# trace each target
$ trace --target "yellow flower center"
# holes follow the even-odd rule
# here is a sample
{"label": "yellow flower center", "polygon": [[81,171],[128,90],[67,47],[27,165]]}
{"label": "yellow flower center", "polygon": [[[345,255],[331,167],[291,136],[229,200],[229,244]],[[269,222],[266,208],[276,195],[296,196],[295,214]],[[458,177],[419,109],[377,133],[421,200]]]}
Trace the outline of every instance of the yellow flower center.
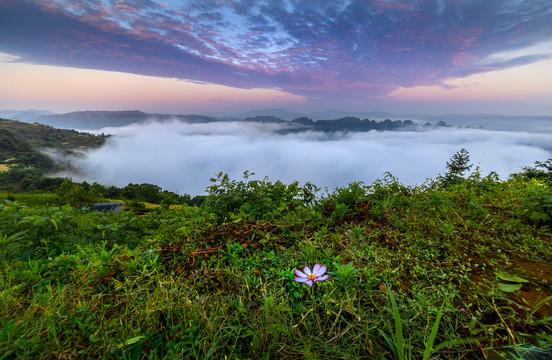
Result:
{"label": "yellow flower center", "polygon": [[315,280],[315,278],[316,278],[314,274],[310,274],[308,278],[310,280]]}

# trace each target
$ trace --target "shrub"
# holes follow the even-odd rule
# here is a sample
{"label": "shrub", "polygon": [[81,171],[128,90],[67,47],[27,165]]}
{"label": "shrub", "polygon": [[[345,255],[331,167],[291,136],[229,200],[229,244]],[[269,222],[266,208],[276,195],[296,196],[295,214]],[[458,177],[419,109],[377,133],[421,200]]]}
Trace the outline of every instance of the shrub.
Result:
{"label": "shrub", "polygon": [[523,197],[521,215],[525,220],[539,226],[547,225],[552,228],[552,189],[546,186],[546,184],[539,180],[533,179],[527,184],[527,188]]}

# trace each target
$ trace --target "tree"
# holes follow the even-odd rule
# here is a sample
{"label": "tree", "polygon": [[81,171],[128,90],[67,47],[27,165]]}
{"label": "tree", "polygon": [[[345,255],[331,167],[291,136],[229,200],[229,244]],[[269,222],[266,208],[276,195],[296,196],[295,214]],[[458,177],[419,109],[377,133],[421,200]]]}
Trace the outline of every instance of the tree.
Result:
{"label": "tree", "polygon": [[87,191],[83,186],[73,183],[71,179],[65,179],[61,185],[56,192],[58,199],[58,204],[62,205],[67,204],[78,208],[84,206],[90,206],[94,204],[98,200],[100,196],[96,191],[92,189]]}
{"label": "tree", "polygon": [[437,179],[437,185],[441,187],[446,187],[452,184],[458,183],[460,180],[464,179],[464,173],[470,170],[473,165],[469,164],[470,160],[469,152],[465,148],[461,148],[460,150],[456,152],[446,164],[447,172],[443,175],[439,175]]}
{"label": "tree", "polygon": [[527,179],[536,179],[540,180],[549,181],[552,179],[552,157],[543,162],[537,160],[534,166],[524,166],[522,172],[518,174],[513,174],[516,175],[521,176]]}

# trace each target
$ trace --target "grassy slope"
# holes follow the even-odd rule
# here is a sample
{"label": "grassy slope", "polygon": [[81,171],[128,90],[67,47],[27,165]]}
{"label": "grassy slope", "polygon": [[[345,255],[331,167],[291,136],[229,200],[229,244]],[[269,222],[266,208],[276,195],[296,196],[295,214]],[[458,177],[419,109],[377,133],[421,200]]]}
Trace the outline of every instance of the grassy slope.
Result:
{"label": "grassy slope", "polygon": [[84,150],[88,148],[101,146],[105,141],[103,137],[82,133],[72,130],[62,130],[39,124],[31,124],[12,120],[0,119],[0,161],[3,171],[16,167],[23,168],[35,168],[41,170],[51,170],[55,168],[54,162],[45,155],[40,152],[40,149],[53,149],[66,154],[73,154],[77,151]]}
{"label": "grassy slope", "polygon": [[[0,210],[2,261],[0,351],[8,358],[185,358],[254,359],[263,357],[296,359],[361,358],[370,359],[401,358],[400,347],[421,359],[440,306],[444,306],[434,345],[461,339],[478,339],[476,343],[443,347],[432,357],[447,358],[484,358],[483,350],[518,345],[517,349],[552,346],[551,316],[552,244],[548,226],[535,227],[536,214],[548,205],[551,189],[538,181],[474,179],[446,189],[408,188],[389,178],[367,187],[356,184],[340,189],[309,206],[298,200],[310,189],[267,182],[235,182],[213,185],[211,197],[202,208],[159,209],[144,216],[85,213],[69,208],[28,208],[12,203]],[[293,281],[293,270],[318,263],[327,266],[331,280],[315,284],[312,289]],[[398,317],[394,317],[389,291],[393,292]],[[505,293],[509,286],[521,289]]]}
{"label": "grassy slope", "polygon": [[87,149],[101,146],[105,141],[105,137],[82,133],[72,130],[62,130],[39,124],[32,124],[11,120],[0,119],[0,188],[11,191],[21,191],[21,189],[46,189],[56,185],[56,180],[41,178],[45,173],[66,169],[72,165],[68,161],[63,164],[56,162],[47,154],[70,155],[78,155]]}
{"label": "grassy slope", "polygon": [[106,140],[102,137],[83,133],[73,130],[57,129],[50,126],[34,123],[27,123],[14,120],[0,119],[0,129],[7,130],[14,134],[24,138],[40,147],[52,147],[64,150],[80,149],[84,149],[88,147],[97,147],[102,145]]}

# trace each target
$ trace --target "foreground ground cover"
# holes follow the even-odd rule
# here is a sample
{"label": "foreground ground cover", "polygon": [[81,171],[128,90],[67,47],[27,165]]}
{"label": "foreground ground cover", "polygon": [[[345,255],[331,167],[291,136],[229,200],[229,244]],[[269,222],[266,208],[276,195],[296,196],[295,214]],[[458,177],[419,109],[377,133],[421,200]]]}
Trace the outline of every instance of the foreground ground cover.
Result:
{"label": "foreground ground cover", "polygon": [[[209,189],[209,195],[200,207],[157,208],[141,216],[131,212],[115,214],[84,211],[68,206],[29,206],[16,201],[5,201],[0,207],[1,292],[0,313],[0,358],[72,358],[141,359],[184,358],[243,359],[272,358],[301,359],[407,359],[474,359],[503,354],[544,353],[552,346],[552,246],[551,237],[552,191],[547,180],[521,176],[502,181],[491,175],[483,178],[476,172],[466,179],[441,178],[441,182],[409,188],[388,174],[373,184],[353,183],[328,193],[311,186],[251,179],[249,173],[239,182],[220,173]],[[295,270],[317,264],[327,267],[328,279],[309,286],[295,281]]]}

